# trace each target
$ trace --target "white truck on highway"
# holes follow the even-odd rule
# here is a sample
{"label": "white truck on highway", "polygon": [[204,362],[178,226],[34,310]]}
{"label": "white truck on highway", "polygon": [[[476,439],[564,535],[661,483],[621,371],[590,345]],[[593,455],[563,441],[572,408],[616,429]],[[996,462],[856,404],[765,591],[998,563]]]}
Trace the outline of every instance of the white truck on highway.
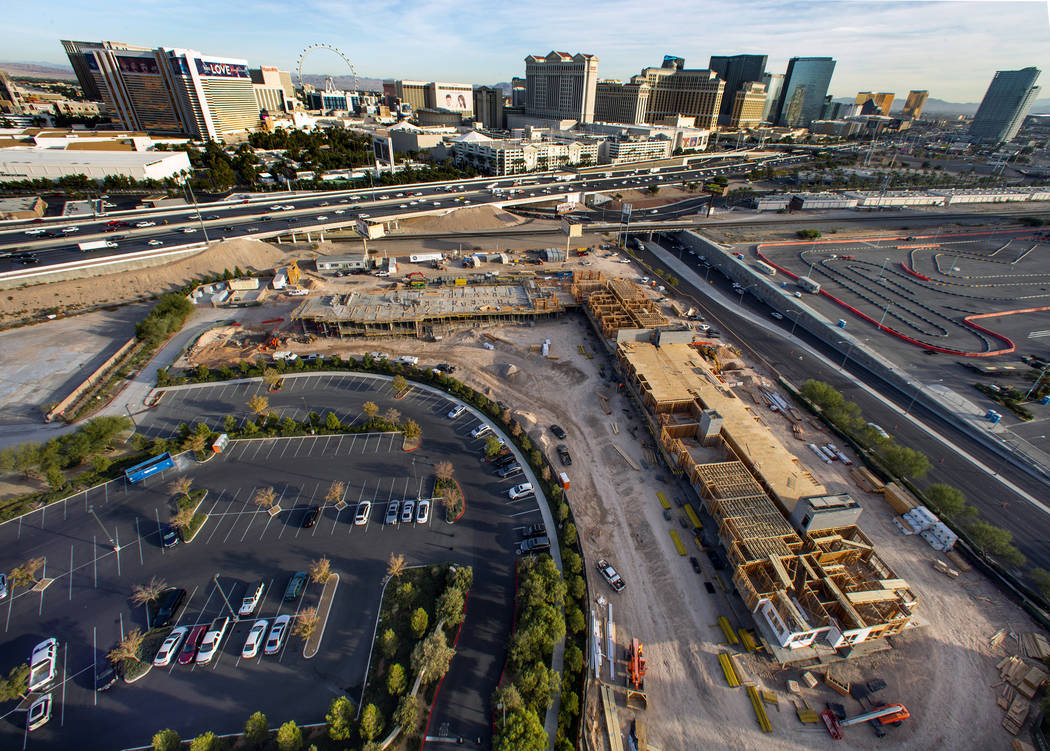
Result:
{"label": "white truck on highway", "polygon": [[117,248],[118,246],[117,242],[102,240],[93,241],[78,243],[78,248],[83,252],[87,252],[95,250],[103,250],[111,248]]}

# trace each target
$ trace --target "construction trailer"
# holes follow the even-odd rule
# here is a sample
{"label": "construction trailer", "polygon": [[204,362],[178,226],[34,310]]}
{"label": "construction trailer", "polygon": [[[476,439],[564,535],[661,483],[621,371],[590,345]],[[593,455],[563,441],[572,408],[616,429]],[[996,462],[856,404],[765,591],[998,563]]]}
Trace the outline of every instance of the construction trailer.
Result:
{"label": "construction trailer", "polygon": [[659,447],[668,464],[687,479],[718,526],[718,536],[734,568],[733,581],[777,659],[785,663],[801,659],[804,649],[845,654],[858,644],[898,634],[908,625],[917,602],[909,587],[877,554],[871,542],[855,524],[860,509],[846,494],[831,495],[761,422],[752,407],[739,398],[695,346],[674,340],[673,332],[658,331],[651,338],[639,333],[617,343],[617,357],[627,387],[647,410]]}

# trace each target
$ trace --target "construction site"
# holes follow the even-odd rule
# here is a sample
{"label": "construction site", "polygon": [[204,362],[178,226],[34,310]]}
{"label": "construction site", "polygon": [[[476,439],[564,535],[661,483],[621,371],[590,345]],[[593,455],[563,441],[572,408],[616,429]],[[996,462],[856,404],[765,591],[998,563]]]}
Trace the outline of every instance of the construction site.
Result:
{"label": "construction site", "polygon": [[558,316],[575,305],[567,280],[523,278],[505,283],[484,283],[468,284],[465,277],[436,285],[408,280],[406,284],[396,284],[387,290],[349,292],[344,294],[322,295],[306,300],[292,315],[292,319],[301,323],[305,332],[322,337],[412,337],[434,341],[458,329],[521,323]]}

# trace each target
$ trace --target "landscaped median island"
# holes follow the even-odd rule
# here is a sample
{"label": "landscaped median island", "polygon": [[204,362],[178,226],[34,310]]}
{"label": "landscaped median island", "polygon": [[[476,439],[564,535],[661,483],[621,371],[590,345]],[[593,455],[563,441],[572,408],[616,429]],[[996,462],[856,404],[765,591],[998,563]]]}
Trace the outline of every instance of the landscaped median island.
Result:
{"label": "landscaped median island", "polygon": [[172,482],[170,486],[172,493],[176,495],[176,509],[171,518],[170,523],[178,529],[182,540],[187,543],[192,541],[207,519],[207,514],[198,511],[208,493],[206,489],[191,489],[192,480],[184,476]]}

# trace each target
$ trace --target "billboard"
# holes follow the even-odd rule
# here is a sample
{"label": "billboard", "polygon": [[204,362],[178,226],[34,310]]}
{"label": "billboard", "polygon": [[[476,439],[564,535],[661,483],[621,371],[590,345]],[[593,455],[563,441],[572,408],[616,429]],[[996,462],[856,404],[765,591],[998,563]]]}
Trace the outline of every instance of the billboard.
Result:
{"label": "billboard", "polygon": [[391,138],[388,134],[380,135],[374,135],[372,140],[374,157],[376,161],[390,165],[394,165],[394,151]]}
{"label": "billboard", "polygon": [[122,73],[159,75],[159,69],[155,58],[151,57],[136,57],[121,55],[116,57],[119,69]]}
{"label": "billboard", "polygon": [[385,236],[385,226],[381,223],[372,223],[361,219],[356,220],[356,228],[358,232],[363,238],[370,239],[376,239]]}
{"label": "billboard", "polygon": [[471,87],[446,87],[439,83],[432,84],[434,95],[434,107],[472,115],[473,113],[473,96]]}
{"label": "billboard", "polygon": [[632,210],[632,204],[628,203],[624,203],[622,206],[622,217],[621,221],[630,217]]}
{"label": "billboard", "polygon": [[238,78],[250,78],[246,64],[231,63],[205,60],[197,58],[195,61],[198,74],[213,77]]}

